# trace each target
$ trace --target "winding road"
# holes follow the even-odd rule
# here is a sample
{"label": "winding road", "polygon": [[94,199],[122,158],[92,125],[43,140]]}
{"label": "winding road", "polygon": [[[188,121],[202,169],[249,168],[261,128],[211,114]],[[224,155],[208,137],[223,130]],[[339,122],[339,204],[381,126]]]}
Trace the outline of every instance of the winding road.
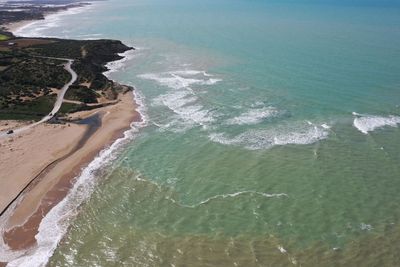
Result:
{"label": "winding road", "polygon": [[[17,134],[27,130],[35,126],[48,121],[53,118],[56,113],[58,112],[62,105],[64,98],[65,95],[70,86],[76,81],[78,76],[76,72],[71,67],[74,61],[75,60],[62,58],[42,57],[43,58],[53,59],[67,61],[63,68],[71,74],[71,80],[62,87],[57,97],[56,101],[52,110],[49,114],[44,117],[39,121],[14,130],[13,129],[14,134]],[[2,138],[8,136],[12,136],[12,134],[8,134],[5,132],[1,132],[0,134],[0,138]]]}

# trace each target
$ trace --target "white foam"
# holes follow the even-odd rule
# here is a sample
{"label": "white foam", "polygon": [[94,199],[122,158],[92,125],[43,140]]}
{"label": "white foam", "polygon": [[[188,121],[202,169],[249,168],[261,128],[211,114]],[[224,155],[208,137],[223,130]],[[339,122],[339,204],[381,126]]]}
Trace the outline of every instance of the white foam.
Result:
{"label": "white foam", "polygon": [[223,80],[215,78],[208,78],[213,75],[208,74],[204,71],[192,70],[178,70],[174,71],[159,73],[150,73],[139,75],[140,78],[151,80],[155,81],[161,85],[166,86],[173,89],[177,89],[188,88],[193,85],[213,85]]}
{"label": "white foam", "polygon": [[178,70],[176,71],[172,71],[167,73],[178,75],[189,76],[201,75],[200,74],[206,77],[212,77],[215,75],[209,74],[205,71],[193,70]]}
{"label": "white foam", "polygon": [[[166,125],[164,125],[164,128],[176,128],[176,126],[183,131],[187,129],[196,125],[204,125],[213,121],[214,121],[214,114],[205,108],[200,103],[198,98],[190,91],[183,90],[181,91],[172,91],[166,94],[159,96],[153,100],[153,105],[163,105],[167,107],[175,113],[178,117],[170,122]],[[180,127],[179,124],[183,124]]]}
{"label": "white foam", "polygon": [[283,246],[278,246],[278,250],[282,253],[285,254],[283,253],[287,253],[287,250],[282,247]]}
{"label": "white foam", "polygon": [[66,37],[65,34],[60,36],[60,32],[54,35],[46,35],[44,32],[49,29],[59,26],[61,21],[63,17],[77,14],[85,12],[92,8],[93,2],[92,4],[79,7],[74,7],[69,9],[45,16],[45,19],[32,22],[14,31],[14,35],[24,37]]}
{"label": "white foam", "polygon": [[327,124],[323,123],[325,124],[321,124],[321,127],[325,129],[331,129],[331,126]]}
{"label": "white foam", "polygon": [[360,229],[364,231],[369,231],[373,230],[373,229],[372,225],[363,223],[360,224]]}
{"label": "white foam", "polygon": [[21,267],[25,266],[34,267],[45,266],[48,260],[52,255],[58,244],[66,232],[70,221],[77,214],[77,209],[92,193],[96,184],[96,170],[109,166],[116,157],[119,150],[123,145],[130,141],[135,137],[139,127],[143,127],[143,122],[138,123],[132,123],[132,128],[124,133],[124,137],[117,140],[108,148],[101,151],[99,155],[83,170],[81,174],[76,180],[73,187],[65,198],[53,208],[50,211],[43,219],[40,224],[38,234],[35,236],[37,241],[37,246],[31,250],[27,251],[25,255],[14,259],[9,262],[7,266],[12,267],[16,266]]}
{"label": "white foam", "polygon": [[262,107],[264,108],[251,109],[243,113],[236,117],[227,120],[225,124],[232,125],[239,125],[252,124],[256,124],[261,122],[266,119],[277,116],[279,112],[276,108],[272,107]]}
{"label": "white foam", "polygon": [[353,124],[359,131],[365,134],[367,134],[379,128],[385,127],[386,126],[397,127],[397,124],[400,124],[400,117],[398,116],[386,116],[388,117],[369,115],[363,115],[356,113],[353,112],[353,116],[358,116],[354,119]]}
{"label": "white foam", "polygon": [[264,102],[260,101],[256,101],[255,103],[251,104],[251,107],[254,108],[259,108],[264,106]]}
{"label": "white foam", "polygon": [[[145,98],[143,94],[132,84],[129,81],[124,84],[134,87],[133,93],[135,102],[137,105],[136,111],[140,114],[141,121],[132,123],[134,127],[141,128],[146,126],[148,122],[147,108],[145,104]],[[108,62],[105,66],[109,69],[103,73],[107,78],[116,82],[112,77],[113,73],[124,69],[128,61],[129,61],[137,55],[136,50],[128,50],[123,53],[117,54],[123,58],[115,61]]]}
{"label": "white foam", "polygon": [[110,76],[112,73],[123,70],[126,66],[126,64],[129,60],[130,61],[137,55],[136,50],[131,49],[133,50],[128,50],[123,53],[121,53],[117,54],[123,58],[115,61],[108,62],[105,66],[105,67],[109,70],[103,73],[107,78],[111,79]]}
{"label": "white foam", "polygon": [[95,33],[91,34],[84,34],[76,36],[76,38],[80,39],[91,40],[95,40],[101,38],[105,37],[104,36],[103,34],[98,33]]}
{"label": "white foam", "polygon": [[233,193],[225,194],[221,194],[210,197],[196,204],[192,205],[186,205],[178,203],[176,200],[169,198],[171,201],[183,207],[190,208],[195,208],[199,206],[207,204],[212,201],[219,199],[235,198],[236,197],[243,195],[255,195],[260,196],[266,198],[276,198],[287,197],[289,196],[285,193],[268,193],[260,192],[249,190],[245,191],[241,191]]}
{"label": "white foam", "polygon": [[168,122],[163,124],[157,124],[161,130],[168,130],[176,132],[183,132],[193,127],[198,126],[207,127],[207,125],[215,120],[215,114],[204,106],[194,91],[192,90],[191,86],[195,84],[200,85],[213,85],[221,80],[209,77],[214,76],[203,71],[195,70],[177,70],[173,71],[158,73],[150,73],[139,75],[140,78],[157,81],[157,83],[172,89],[152,100],[152,104],[165,106],[174,113]]}
{"label": "white foam", "polygon": [[232,137],[227,136],[225,133],[213,133],[209,135],[211,141],[227,145],[231,145],[240,146],[250,150],[268,149],[274,146],[281,146],[291,144],[311,144],[328,137],[329,132],[322,127],[314,125],[304,125],[300,126],[283,127],[282,126],[271,129],[259,130],[250,130],[236,136]]}

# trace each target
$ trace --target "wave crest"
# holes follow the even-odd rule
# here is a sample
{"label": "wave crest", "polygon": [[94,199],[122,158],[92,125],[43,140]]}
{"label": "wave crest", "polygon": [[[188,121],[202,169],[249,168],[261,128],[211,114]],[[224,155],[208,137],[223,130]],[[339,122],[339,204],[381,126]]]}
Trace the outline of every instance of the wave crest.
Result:
{"label": "wave crest", "polygon": [[367,134],[379,128],[385,127],[386,126],[397,127],[398,124],[400,124],[400,117],[398,116],[386,116],[388,117],[369,115],[364,115],[353,112],[353,115],[356,116],[356,117],[353,122],[354,127],[358,129],[361,133]]}
{"label": "wave crest", "polygon": [[212,85],[222,81],[222,79],[216,78],[210,78],[214,75],[209,74],[205,71],[193,70],[178,70],[174,71],[159,73],[150,73],[139,75],[140,78],[155,81],[159,84],[174,89],[179,89],[188,88],[192,85]]}
{"label": "wave crest", "polygon": [[306,125],[301,128],[295,127],[285,128],[281,127],[265,130],[250,130],[238,135],[234,137],[229,137],[224,133],[213,133],[209,135],[211,141],[227,145],[241,146],[247,149],[252,150],[268,149],[274,146],[279,146],[291,144],[311,144],[328,137],[329,133],[326,127],[314,125]]}
{"label": "wave crest", "polygon": [[236,117],[227,120],[225,124],[232,125],[245,125],[256,124],[261,122],[266,119],[277,116],[280,112],[275,108],[273,107],[265,107],[261,108],[251,109],[243,113]]}
{"label": "wave crest", "polygon": [[266,198],[276,198],[287,197],[289,196],[285,193],[268,193],[260,192],[249,190],[245,191],[241,191],[233,193],[223,194],[216,195],[208,198],[196,204],[192,205],[186,205],[178,203],[176,200],[170,199],[173,202],[179,205],[180,206],[188,208],[195,208],[209,203],[215,200],[220,199],[234,198],[240,196],[245,195],[249,195],[254,196],[254,195]]}

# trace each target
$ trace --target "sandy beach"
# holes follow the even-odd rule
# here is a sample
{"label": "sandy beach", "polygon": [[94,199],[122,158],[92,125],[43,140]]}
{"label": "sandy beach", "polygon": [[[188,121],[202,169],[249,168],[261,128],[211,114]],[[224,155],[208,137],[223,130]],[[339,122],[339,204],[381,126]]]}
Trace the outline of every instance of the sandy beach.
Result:
{"label": "sandy beach", "polygon": [[2,212],[21,190],[28,184],[31,179],[39,174],[46,166],[65,155],[73,148],[74,143],[82,137],[85,131],[86,126],[82,125],[69,124],[69,126],[65,125],[59,125],[41,124],[36,127],[18,135],[0,139],[0,150],[5,153],[0,153],[0,181],[8,186],[0,187],[0,212]]}
{"label": "sandy beach", "polygon": [[[0,200],[0,234],[2,239],[3,249],[22,252],[33,247],[37,244],[35,237],[42,220],[50,210],[66,197],[74,184],[75,178],[79,176],[84,168],[103,150],[110,146],[118,139],[122,137],[125,131],[131,129],[131,123],[141,120],[140,114],[136,111],[137,106],[132,91],[119,94],[118,99],[107,106],[89,111],[76,112],[68,116],[70,122],[59,124],[42,123],[20,133],[0,138]],[[0,121],[0,131],[4,132],[31,124],[33,122],[13,121]],[[8,31],[14,32],[36,21],[25,20],[4,25]],[[0,258],[0,267],[7,266],[7,259]]]}
{"label": "sandy beach", "polygon": [[3,185],[0,190],[0,206],[2,210],[10,204],[19,194],[23,189],[24,191],[18,198],[16,207],[11,207],[12,211],[8,210],[6,222],[2,227],[2,233],[5,244],[12,250],[22,250],[34,246],[36,242],[35,237],[41,220],[47,213],[53,207],[66,196],[73,183],[74,178],[79,175],[82,169],[89,164],[99,152],[111,144],[117,139],[122,136],[124,131],[129,129],[132,122],[140,120],[140,115],[135,111],[136,105],[131,91],[120,95],[120,101],[116,104],[92,111],[73,114],[72,118],[84,118],[96,116],[100,120],[100,124],[92,131],[88,132],[90,126],[71,123],[64,125],[55,125],[43,124],[21,134],[0,140],[0,150],[8,152],[0,154],[0,180]]}
{"label": "sandy beach", "polygon": [[24,21],[20,21],[11,23],[4,25],[6,29],[7,30],[14,33],[16,31],[36,21],[37,20],[22,20]]}

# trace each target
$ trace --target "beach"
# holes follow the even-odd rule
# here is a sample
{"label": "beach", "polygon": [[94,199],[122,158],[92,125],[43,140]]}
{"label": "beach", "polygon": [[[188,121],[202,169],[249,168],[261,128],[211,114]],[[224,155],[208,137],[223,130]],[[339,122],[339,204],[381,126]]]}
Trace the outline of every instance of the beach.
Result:
{"label": "beach", "polygon": [[20,29],[30,24],[35,22],[37,20],[24,20],[22,21],[21,21],[10,23],[6,25],[5,26],[6,30],[10,31],[11,32],[15,32]]}
{"label": "beach", "polygon": [[35,245],[35,239],[41,219],[46,215],[49,210],[65,197],[73,184],[74,178],[78,176],[83,168],[87,166],[100,151],[111,145],[114,141],[123,136],[124,131],[130,129],[130,124],[135,121],[140,121],[140,116],[135,110],[135,104],[132,92],[128,92],[121,96],[118,103],[95,111],[77,113],[70,117],[84,119],[90,117],[97,116],[100,121],[95,130],[85,137],[90,126],[71,123],[67,125],[51,125],[45,124],[39,125],[28,131],[0,141],[1,147],[9,151],[8,153],[2,153],[0,169],[2,183],[10,185],[1,189],[1,208],[5,207],[32,181],[17,201],[17,207],[12,207],[12,211],[7,211],[7,218],[2,227],[2,234],[6,245],[13,250],[21,250],[30,248]]}
{"label": "beach", "polygon": [[[0,232],[2,239],[2,253],[0,253],[0,266],[6,266],[9,260],[15,260],[14,256],[6,257],[16,252],[19,256],[35,248],[37,241],[35,237],[38,233],[41,222],[48,212],[67,196],[73,187],[76,180],[82,172],[100,153],[110,149],[116,140],[122,140],[126,131],[131,130],[132,124],[142,121],[141,115],[137,111],[134,88],[126,88],[119,93],[116,100],[110,101],[110,105],[86,111],[82,111],[69,114],[67,120],[61,123],[44,123],[36,124],[32,127],[25,127],[34,123],[29,121],[0,121],[0,131],[5,132],[21,128],[27,128],[27,130],[0,137],[0,182],[4,185],[0,189]],[[7,30],[15,32],[35,21],[21,21],[6,25]],[[64,100],[64,104],[72,101]]]}

